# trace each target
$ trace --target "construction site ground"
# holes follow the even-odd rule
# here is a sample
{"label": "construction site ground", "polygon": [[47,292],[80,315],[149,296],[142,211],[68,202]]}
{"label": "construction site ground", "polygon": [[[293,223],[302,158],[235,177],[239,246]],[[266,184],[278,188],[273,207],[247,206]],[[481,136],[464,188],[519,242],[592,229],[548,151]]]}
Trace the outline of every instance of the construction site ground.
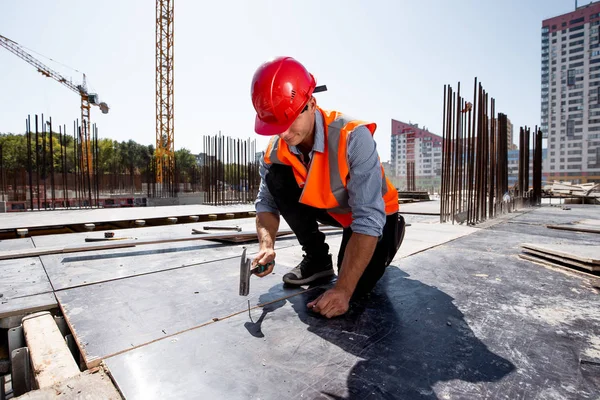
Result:
{"label": "construction site ground", "polygon": [[[371,295],[352,303],[348,314],[329,320],[307,309],[306,304],[334,284],[295,288],[284,287],[281,277],[302,259],[302,249],[294,235],[277,238],[275,272],[265,278],[251,277],[249,296],[239,296],[240,256],[245,245],[251,258],[258,251],[257,242],[242,244],[198,239],[191,229],[203,230],[207,222],[118,229],[114,237],[129,237],[128,241],[192,237],[196,240],[64,254],[54,254],[0,261],[0,319],[18,318],[25,312],[54,309],[64,315],[87,368],[102,367],[125,399],[209,398],[214,399],[342,399],[369,398],[402,399],[422,398],[439,399],[599,399],[600,390],[600,275],[544,265],[519,258],[522,243],[544,244],[563,243],[599,245],[599,234],[548,229],[547,225],[600,219],[600,206],[570,205],[570,209],[546,206],[520,210],[475,227],[439,222],[439,202],[400,205],[408,226],[400,251]],[[0,252],[85,245],[85,238],[103,238],[103,232],[92,231],[0,240]],[[11,214],[0,215],[0,228],[16,229],[35,214],[54,224],[103,222],[103,216],[83,217],[81,211],[23,213],[18,220]],[[213,221],[209,225],[238,226],[245,232],[255,232],[253,217]],[[152,211],[135,208],[126,210],[100,210],[88,213],[128,211],[127,220],[145,219]],[[325,232],[335,261],[341,238],[341,230]],[[224,214],[252,209],[251,205],[213,207],[208,212]],[[194,206],[178,206],[181,215],[199,215]],[[171,210],[164,209],[158,217],[172,216]]]}

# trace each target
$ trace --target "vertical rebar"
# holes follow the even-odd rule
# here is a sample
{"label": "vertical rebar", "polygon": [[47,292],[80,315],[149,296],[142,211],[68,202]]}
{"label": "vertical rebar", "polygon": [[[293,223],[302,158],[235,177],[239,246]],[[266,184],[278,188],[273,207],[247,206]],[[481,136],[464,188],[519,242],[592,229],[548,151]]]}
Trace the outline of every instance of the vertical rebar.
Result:
{"label": "vertical rebar", "polygon": [[50,152],[50,166],[51,182],[52,204],[52,209],[55,209],[56,197],[55,189],[54,168],[54,163],[53,140],[53,136],[52,119],[53,118],[49,117],[49,140],[50,144],[49,148]]}
{"label": "vertical rebar", "polygon": [[33,198],[33,178],[32,173],[33,173],[32,162],[32,158],[31,147],[32,143],[31,120],[29,114],[26,121],[27,143],[27,163],[29,187],[30,203],[30,208],[33,212],[34,207]]}

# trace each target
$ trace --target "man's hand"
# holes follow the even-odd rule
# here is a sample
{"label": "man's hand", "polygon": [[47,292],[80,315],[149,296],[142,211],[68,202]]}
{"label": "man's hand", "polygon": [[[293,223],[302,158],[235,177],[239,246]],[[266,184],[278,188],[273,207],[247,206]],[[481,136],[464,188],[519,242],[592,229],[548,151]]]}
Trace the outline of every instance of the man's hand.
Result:
{"label": "man's hand", "polygon": [[274,268],[274,263],[272,263],[275,259],[276,254],[273,248],[266,248],[261,250],[253,260],[252,267],[255,267],[257,265],[266,265],[271,263],[269,267],[264,272],[259,274],[254,274],[259,277],[263,277],[272,273]]}
{"label": "man's hand", "polygon": [[328,318],[330,318],[341,315],[347,312],[349,308],[349,303],[351,296],[344,290],[335,287],[330,289],[311,302],[307,304],[308,308],[323,315]]}

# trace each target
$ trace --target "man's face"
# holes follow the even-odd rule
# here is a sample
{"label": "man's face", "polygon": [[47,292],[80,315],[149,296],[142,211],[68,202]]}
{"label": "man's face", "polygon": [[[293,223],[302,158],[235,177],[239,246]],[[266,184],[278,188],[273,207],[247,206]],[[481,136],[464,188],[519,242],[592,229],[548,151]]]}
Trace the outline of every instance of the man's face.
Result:
{"label": "man's face", "polygon": [[296,146],[303,142],[311,132],[314,127],[314,114],[316,106],[316,102],[313,96],[307,104],[308,108],[298,116],[291,126],[284,132],[278,135],[283,140],[290,146]]}

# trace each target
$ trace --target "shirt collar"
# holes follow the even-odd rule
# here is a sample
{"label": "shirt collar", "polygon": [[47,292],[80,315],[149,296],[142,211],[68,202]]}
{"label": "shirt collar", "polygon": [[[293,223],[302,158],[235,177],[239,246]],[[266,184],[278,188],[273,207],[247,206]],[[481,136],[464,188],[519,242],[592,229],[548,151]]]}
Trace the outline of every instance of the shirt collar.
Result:
{"label": "shirt collar", "polygon": [[[315,114],[315,129],[314,142],[313,147],[311,153],[316,151],[317,152],[324,153],[324,124],[323,117],[320,111],[316,109]],[[295,146],[290,146],[290,151],[296,155],[300,155],[300,150]]]}

